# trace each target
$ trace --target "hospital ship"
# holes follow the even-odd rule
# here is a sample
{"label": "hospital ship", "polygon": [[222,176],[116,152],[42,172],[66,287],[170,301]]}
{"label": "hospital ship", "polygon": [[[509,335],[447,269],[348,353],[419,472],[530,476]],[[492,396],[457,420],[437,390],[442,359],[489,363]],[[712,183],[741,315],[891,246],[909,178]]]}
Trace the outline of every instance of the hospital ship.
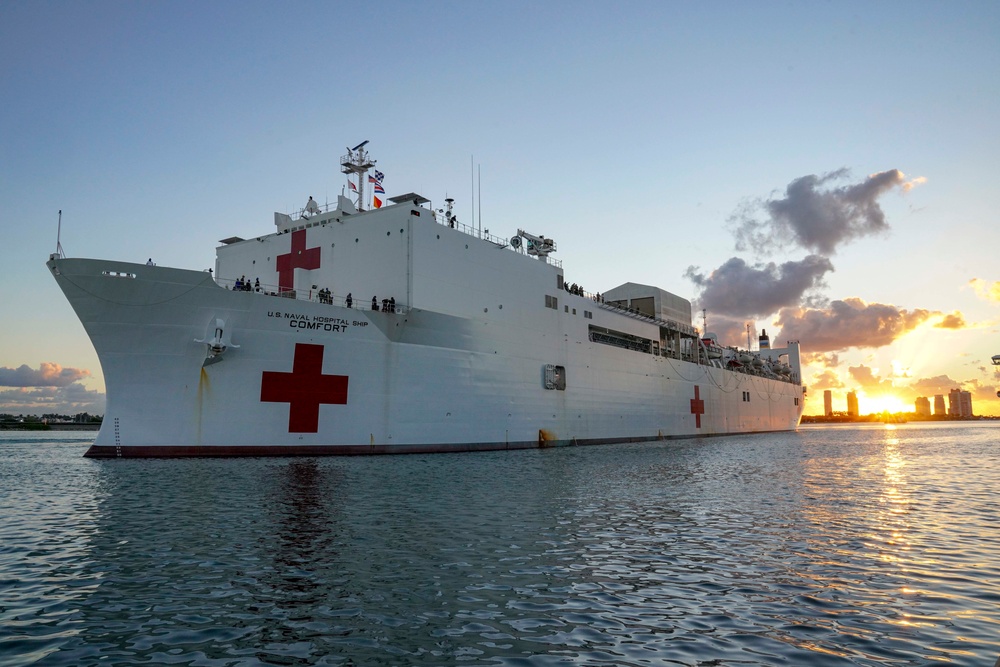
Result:
{"label": "hospital ship", "polygon": [[554,239],[519,228],[503,239],[459,222],[450,198],[438,208],[418,193],[385,198],[382,177],[364,144],[348,150],[339,163],[349,185],[334,204],[321,206],[311,198],[302,211],[275,214],[271,233],[220,240],[213,269],[193,270],[102,259],[67,258],[59,245],[46,264],[88,333],[101,363],[108,398],[103,424],[87,457],[252,456],[450,452],[614,443],[795,430],[804,405],[798,341],[774,348],[764,333],[754,349],[723,345],[693,325],[691,302],[657,287],[629,282],[597,294],[567,283]]}

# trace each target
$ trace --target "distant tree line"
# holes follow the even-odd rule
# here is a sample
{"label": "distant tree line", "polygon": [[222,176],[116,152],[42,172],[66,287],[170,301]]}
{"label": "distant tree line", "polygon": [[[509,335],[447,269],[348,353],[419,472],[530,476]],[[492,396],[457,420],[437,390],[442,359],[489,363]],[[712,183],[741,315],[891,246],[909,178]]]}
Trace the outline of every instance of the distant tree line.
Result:
{"label": "distant tree line", "polygon": [[91,415],[85,412],[74,415],[65,415],[53,413],[44,414],[40,416],[20,414],[16,415],[8,413],[0,413],[0,422],[37,423],[102,423],[103,419],[103,415]]}

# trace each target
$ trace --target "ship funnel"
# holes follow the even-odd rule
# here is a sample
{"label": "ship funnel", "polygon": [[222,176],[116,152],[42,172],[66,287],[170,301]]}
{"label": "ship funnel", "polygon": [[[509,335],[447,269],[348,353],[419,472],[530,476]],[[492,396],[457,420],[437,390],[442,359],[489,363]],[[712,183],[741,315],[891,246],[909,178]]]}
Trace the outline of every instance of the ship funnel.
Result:
{"label": "ship funnel", "polygon": [[762,329],[759,338],[759,350],[770,350],[769,337],[766,333],[766,329]]}

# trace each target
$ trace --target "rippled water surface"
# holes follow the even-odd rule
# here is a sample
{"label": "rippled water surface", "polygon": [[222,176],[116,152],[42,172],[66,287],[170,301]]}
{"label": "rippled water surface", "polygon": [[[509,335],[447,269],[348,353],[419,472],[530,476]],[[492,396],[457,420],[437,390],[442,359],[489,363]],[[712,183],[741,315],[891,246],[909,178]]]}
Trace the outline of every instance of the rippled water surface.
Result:
{"label": "rippled water surface", "polygon": [[804,427],[799,433],[530,451],[360,458],[203,460],[83,460],[94,434],[0,432],[0,665],[914,665],[993,665],[1000,653],[1000,424]]}

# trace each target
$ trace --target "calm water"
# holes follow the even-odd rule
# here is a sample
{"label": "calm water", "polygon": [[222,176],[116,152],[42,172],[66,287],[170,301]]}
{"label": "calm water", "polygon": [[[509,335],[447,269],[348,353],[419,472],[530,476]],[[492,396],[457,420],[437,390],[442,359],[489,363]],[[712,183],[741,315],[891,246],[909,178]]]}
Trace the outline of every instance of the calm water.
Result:
{"label": "calm water", "polygon": [[993,665],[1000,653],[1000,526],[1000,424],[810,427],[793,434],[532,451],[369,458],[99,461],[81,459],[94,434],[0,432],[0,665],[928,665]]}

